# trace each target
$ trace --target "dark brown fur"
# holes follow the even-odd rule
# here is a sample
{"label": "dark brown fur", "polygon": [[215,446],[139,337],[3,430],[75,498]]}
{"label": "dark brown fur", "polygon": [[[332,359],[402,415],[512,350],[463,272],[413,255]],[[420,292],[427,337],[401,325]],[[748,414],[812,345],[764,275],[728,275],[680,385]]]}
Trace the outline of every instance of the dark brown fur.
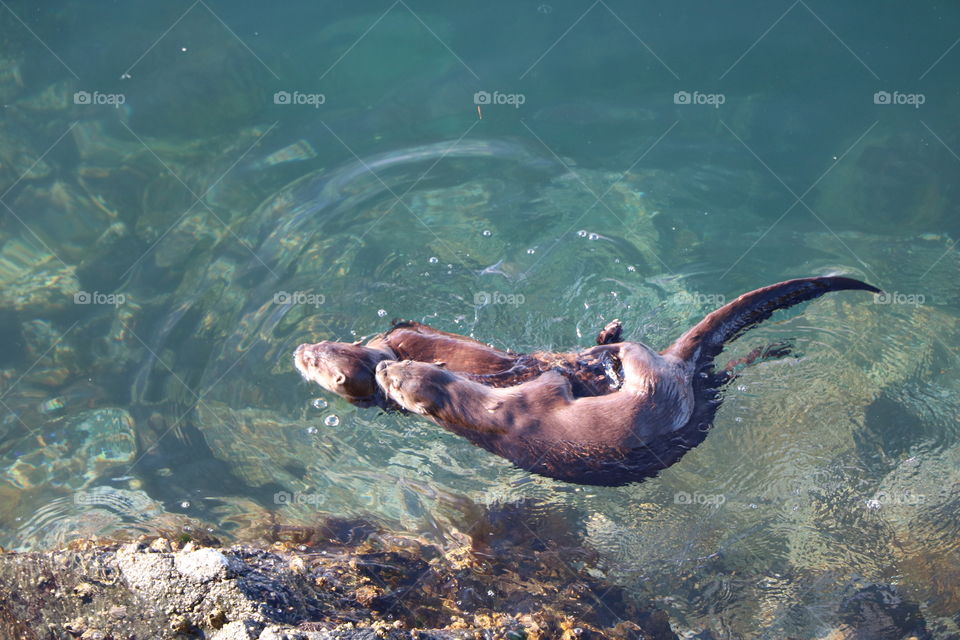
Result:
{"label": "dark brown fur", "polygon": [[[442,331],[420,323],[404,321],[397,323],[390,330],[371,339],[366,344],[325,341],[313,344],[302,344],[294,352],[295,366],[305,378],[359,406],[391,407],[376,382],[374,374],[378,363],[385,360],[425,362],[438,366],[490,387],[510,387],[532,380],[548,371],[555,370],[569,380],[575,397],[600,395],[612,392],[617,386],[606,373],[617,369],[618,364],[605,354],[535,352],[531,354],[520,354],[500,350],[471,338]],[[619,320],[608,323],[598,338],[598,342],[615,331],[619,334]]]}
{"label": "dark brown fur", "polygon": [[[720,402],[719,391],[735,374],[714,371],[713,360],[725,345],[778,310],[835,290],[856,289],[880,292],[874,287],[850,278],[832,276],[791,280],[755,290],[714,311],[659,354],[642,343],[620,341],[619,322],[611,323],[598,335],[598,346],[576,353],[518,355],[501,351],[475,341],[413,323],[400,325],[358,349],[370,349],[369,357],[357,356],[364,364],[356,368],[354,357],[336,371],[359,369],[363,390],[368,390],[369,367],[375,368],[375,390],[398,406],[427,418],[530,471],[558,479],[585,484],[620,485],[646,478],[669,466],[703,440]],[[328,346],[301,345],[296,354],[298,368],[309,379],[339,380],[339,374],[314,371],[331,366],[342,353],[327,357]],[[744,363],[764,355],[783,355],[785,348],[753,352]],[[608,375],[597,376],[596,369],[609,371],[615,362],[615,386]]]}

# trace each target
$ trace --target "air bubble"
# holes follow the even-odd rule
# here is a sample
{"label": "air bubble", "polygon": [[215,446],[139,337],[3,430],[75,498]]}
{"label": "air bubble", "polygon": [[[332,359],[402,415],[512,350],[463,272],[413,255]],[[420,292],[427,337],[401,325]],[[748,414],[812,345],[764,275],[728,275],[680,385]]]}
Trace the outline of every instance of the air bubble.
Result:
{"label": "air bubble", "polygon": [[483,230],[481,234],[481,235],[485,237],[489,237],[492,236],[492,231],[488,230]]}
{"label": "air bubble", "polygon": [[585,237],[587,237],[588,233],[586,230],[579,230],[577,233],[578,236],[582,238]]}
{"label": "air bubble", "polygon": [[433,256],[429,258],[428,262],[432,264],[435,264],[439,262],[438,258],[434,256]]}
{"label": "air bubble", "polygon": [[329,415],[324,419],[324,424],[329,427],[334,427],[340,425],[340,420],[338,416],[334,415]]}
{"label": "air bubble", "polygon": [[184,509],[186,509],[190,508],[191,504],[189,501],[185,500],[180,502],[180,507]]}
{"label": "air bubble", "polygon": [[318,429],[313,426],[311,426],[306,429],[306,433],[309,435],[315,435],[318,433]]}
{"label": "air bubble", "polygon": [[314,408],[319,410],[328,407],[328,402],[323,398],[318,397],[312,400],[311,404]]}
{"label": "air bubble", "polygon": [[526,251],[526,253],[531,255],[534,254],[535,254],[536,250],[535,248],[528,248]]}
{"label": "air bubble", "polygon": [[600,236],[596,233],[591,233],[588,235],[588,239],[591,240],[597,240]]}
{"label": "air bubble", "polygon": [[387,314],[387,311],[384,309],[380,309],[377,311],[377,315],[382,318],[383,316],[384,318]]}

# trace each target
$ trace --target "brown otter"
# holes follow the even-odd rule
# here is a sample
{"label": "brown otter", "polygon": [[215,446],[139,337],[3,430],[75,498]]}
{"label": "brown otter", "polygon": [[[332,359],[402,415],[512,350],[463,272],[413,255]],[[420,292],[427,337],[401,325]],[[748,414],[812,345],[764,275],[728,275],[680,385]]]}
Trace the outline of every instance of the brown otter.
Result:
{"label": "brown otter", "polygon": [[588,484],[615,485],[643,479],[674,463],[685,451],[701,442],[720,402],[718,391],[734,377],[734,367],[765,357],[786,355],[788,348],[758,349],[719,372],[713,370],[713,359],[726,344],[779,309],[815,298],[829,291],[849,289],[879,291],[874,287],[850,278],[829,276],[788,281],[750,292],[707,316],[659,355],[640,343],[620,342],[622,327],[619,321],[610,322],[597,337],[598,346],[576,353],[549,353],[517,354],[413,322],[402,322],[363,345],[332,342],[299,345],[294,355],[296,367],[304,377],[358,405],[401,409],[416,412],[529,470],[552,477]]}
{"label": "brown otter", "polygon": [[[607,354],[619,362],[623,380],[615,392],[575,395],[569,376],[553,368],[514,386],[496,387],[421,359],[382,359],[376,366],[376,381],[384,393],[401,408],[419,414],[532,472],[570,482],[615,486],[641,480],[666,468],[703,440],[721,401],[719,391],[735,374],[714,371],[713,361],[725,345],[778,310],[818,297],[829,291],[855,289],[879,292],[875,287],[851,278],[831,276],[789,280],[750,292],[711,313],[659,354],[643,343],[621,342],[596,346],[576,354],[575,360],[597,361]],[[442,360],[442,349],[435,354]]]}
{"label": "brown otter", "polygon": [[[434,364],[464,376],[468,379],[492,387],[514,386],[533,379],[549,370],[559,371],[570,381],[575,397],[601,395],[613,391],[617,384],[609,376],[615,363],[607,353],[587,354],[537,352],[528,355],[499,350],[471,338],[442,331],[417,322],[395,322],[390,330],[371,339],[366,344],[325,341],[314,344],[301,344],[294,352],[295,366],[303,377],[359,406],[375,406],[394,408],[375,381],[375,367],[382,361],[416,361]],[[613,320],[597,336],[598,345],[618,341],[622,328],[619,320]]]}

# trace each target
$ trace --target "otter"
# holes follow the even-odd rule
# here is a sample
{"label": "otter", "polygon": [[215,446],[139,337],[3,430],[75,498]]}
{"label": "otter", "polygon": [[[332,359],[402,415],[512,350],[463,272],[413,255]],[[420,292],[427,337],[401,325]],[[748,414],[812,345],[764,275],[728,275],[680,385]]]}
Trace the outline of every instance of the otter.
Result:
{"label": "otter", "polygon": [[[612,392],[616,386],[613,360],[606,353],[584,354],[539,352],[523,354],[500,350],[468,337],[442,331],[418,322],[394,320],[391,330],[375,336],[364,345],[362,340],[351,343],[328,341],[299,345],[294,353],[295,367],[305,379],[314,382],[354,404],[363,407],[378,406],[385,409],[397,409],[375,381],[375,367],[382,361],[419,361],[433,364],[462,375],[468,379],[492,387],[508,387],[532,380],[547,371],[554,370],[562,373],[570,382],[575,396],[594,396]],[[613,320],[602,329],[596,339],[598,345],[619,341],[623,326],[619,320]]]}
{"label": "otter", "polygon": [[[601,330],[597,346],[572,354],[532,354],[532,360],[423,325],[402,325],[371,341],[366,347],[381,353],[364,359],[361,376],[370,403],[418,414],[533,473],[577,484],[617,486],[648,479],[678,461],[685,453],[702,442],[721,403],[721,391],[736,375],[736,364],[749,363],[764,355],[779,357],[789,352],[789,347],[760,350],[718,372],[713,363],[724,346],[778,311],[838,290],[863,290],[880,293],[878,288],[842,275],[792,279],[749,292],[711,313],[659,353],[642,343],[620,341],[622,328],[617,320]],[[317,351],[316,345],[301,345],[294,360],[306,378],[328,385],[331,375],[323,370],[338,356],[327,357],[328,346]],[[335,378],[346,392],[349,372],[337,364]],[[408,342],[402,333],[389,338],[397,330],[412,330],[419,337]],[[537,363],[522,375],[503,373],[527,366],[528,362]],[[370,390],[365,381],[372,365],[376,389]],[[597,379],[595,368],[599,367],[605,374]]]}

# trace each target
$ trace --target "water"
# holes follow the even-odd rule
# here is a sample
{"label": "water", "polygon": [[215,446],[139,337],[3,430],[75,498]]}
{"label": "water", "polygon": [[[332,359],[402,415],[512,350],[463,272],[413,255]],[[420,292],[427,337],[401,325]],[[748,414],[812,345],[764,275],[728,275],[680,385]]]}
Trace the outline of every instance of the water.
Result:
{"label": "water", "polygon": [[[363,8],[292,1],[269,9],[249,3],[46,3],[9,2],[2,10],[0,197],[0,329],[5,337],[0,420],[0,545],[21,549],[50,547],[80,536],[202,529],[230,541],[271,518],[309,524],[319,512],[366,517],[442,539],[477,525],[475,505],[521,504],[533,514],[574,513],[570,527],[612,580],[665,608],[680,628],[711,630],[716,637],[822,638],[855,617],[871,594],[893,592],[919,610],[936,637],[950,637],[960,605],[958,384],[957,185],[960,139],[955,125],[958,9],[944,5],[876,5],[868,11],[822,3],[536,3],[475,7],[406,2]],[[297,343],[325,339],[353,340],[385,329],[390,318],[410,318],[516,350],[584,347],[612,317],[624,319],[626,337],[661,347],[721,302],[778,279],[831,272],[850,273],[885,289],[886,298],[841,292],[776,317],[727,350],[735,358],[755,346],[791,338],[800,357],[754,365],[730,391],[707,440],[657,479],[617,490],[577,487],[532,476],[421,420],[357,409],[300,382],[289,356]],[[555,531],[528,530],[531,545],[549,542]]]}

